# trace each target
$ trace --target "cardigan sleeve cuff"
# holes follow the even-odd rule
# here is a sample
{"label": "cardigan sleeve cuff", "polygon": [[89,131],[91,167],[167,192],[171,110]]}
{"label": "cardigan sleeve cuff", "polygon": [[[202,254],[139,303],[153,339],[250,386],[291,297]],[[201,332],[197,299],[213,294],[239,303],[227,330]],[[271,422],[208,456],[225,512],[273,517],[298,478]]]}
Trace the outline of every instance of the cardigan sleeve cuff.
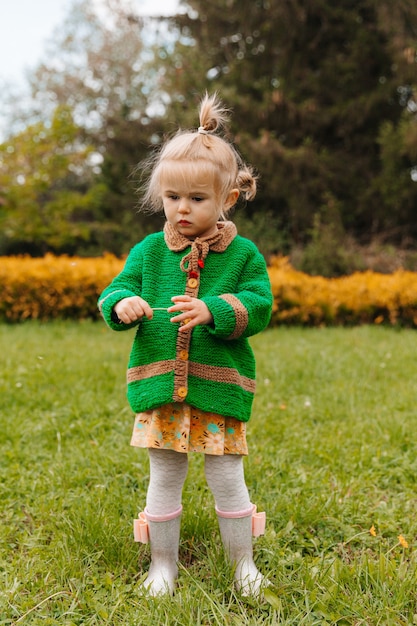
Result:
{"label": "cardigan sleeve cuff", "polygon": [[107,293],[104,291],[98,302],[98,307],[105,321],[110,328],[117,331],[128,329],[138,324],[138,321],[128,324],[121,322],[114,311],[114,306],[121,300],[127,297],[131,297],[137,294],[125,289],[117,289]]}
{"label": "cardigan sleeve cuff", "polygon": [[248,320],[248,314],[247,310],[239,299],[235,296],[231,294],[226,294],[216,297],[208,297],[202,299],[209,309],[213,317],[213,324],[207,327],[211,334],[228,339],[235,339],[241,336],[247,328]]}

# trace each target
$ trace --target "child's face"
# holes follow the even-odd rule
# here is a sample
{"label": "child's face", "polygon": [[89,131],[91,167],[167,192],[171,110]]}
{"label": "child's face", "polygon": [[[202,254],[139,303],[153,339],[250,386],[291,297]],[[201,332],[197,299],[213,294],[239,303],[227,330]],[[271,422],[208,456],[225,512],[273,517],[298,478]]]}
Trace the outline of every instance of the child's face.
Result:
{"label": "child's face", "polygon": [[[217,230],[217,223],[222,212],[232,205],[230,199],[223,205],[220,201],[214,185],[214,175],[202,174],[187,178],[186,176],[176,176],[174,172],[166,172],[163,176],[161,188],[161,193],[165,215],[168,222],[180,233],[188,238],[205,237],[213,235]],[[233,205],[237,198],[233,196],[234,198]]]}

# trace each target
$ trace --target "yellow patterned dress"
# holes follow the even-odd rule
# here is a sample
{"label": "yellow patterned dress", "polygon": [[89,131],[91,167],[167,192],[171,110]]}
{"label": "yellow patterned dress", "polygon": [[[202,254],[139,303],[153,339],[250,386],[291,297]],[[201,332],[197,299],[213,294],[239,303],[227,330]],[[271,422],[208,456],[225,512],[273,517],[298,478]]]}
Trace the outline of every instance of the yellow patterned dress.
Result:
{"label": "yellow patterned dress", "polygon": [[212,455],[222,455],[229,454],[244,455],[248,454],[246,439],[246,424],[237,419],[199,410],[185,403],[172,403],[136,415],[131,442],[133,447],[169,449],[184,453],[193,452],[200,452]]}

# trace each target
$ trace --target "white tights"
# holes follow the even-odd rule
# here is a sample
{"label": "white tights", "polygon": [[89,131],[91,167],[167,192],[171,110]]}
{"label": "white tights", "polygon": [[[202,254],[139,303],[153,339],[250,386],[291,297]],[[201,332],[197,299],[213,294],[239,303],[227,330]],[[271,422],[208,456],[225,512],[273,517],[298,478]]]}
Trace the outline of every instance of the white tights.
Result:
{"label": "white tights", "polygon": [[[166,515],[178,509],[181,505],[183,485],[188,472],[188,458],[187,454],[169,450],[149,448],[150,466],[150,480],[147,494],[146,505],[150,514],[157,515]],[[243,457],[239,455],[227,455],[221,456],[205,455],[205,472],[207,483],[214,497],[216,506],[222,511],[231,512],[250,509],[251,504],[244,477]]]}

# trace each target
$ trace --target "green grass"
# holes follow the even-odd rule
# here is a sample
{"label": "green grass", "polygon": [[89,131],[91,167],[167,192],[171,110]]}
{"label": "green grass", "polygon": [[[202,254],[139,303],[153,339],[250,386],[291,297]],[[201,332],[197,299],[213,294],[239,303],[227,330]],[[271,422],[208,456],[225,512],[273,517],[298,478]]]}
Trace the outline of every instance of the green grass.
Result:
{"label": "green grass", "polygon": [[[112,333],[100,323],[55,323],[41,325],[34,323],[0,327],[0,625],[53,625],[231,625],[402,625],[417,623],[416,579],[417,495],[417,336],[414,331],[364,327],[348,329],[273,329],[252,339],[258,362],[258,391],[248,433],[250,454],[245,463],[247,482],[254,502],[267,513],[267,534],[255,541],[255,559],[274,584],[265,602],[244,601],[231,590],[231,572],[224,562],[210,493],[205,485],[201,455],[190,456],[190,469],[184,492],[184,509],[180,555],[182,564],[176,597],[153,600],[141,594],[140,585],[149,562],[149,547],[133,543],[130,523],[144,504],[148,478],[147,452],[129,447],[133,418],[125,399],[125,367],[132,337],[130,333]],[[400,534],[410,547],[399,544]],[[369,532],[374,525],[376,537]]]}

